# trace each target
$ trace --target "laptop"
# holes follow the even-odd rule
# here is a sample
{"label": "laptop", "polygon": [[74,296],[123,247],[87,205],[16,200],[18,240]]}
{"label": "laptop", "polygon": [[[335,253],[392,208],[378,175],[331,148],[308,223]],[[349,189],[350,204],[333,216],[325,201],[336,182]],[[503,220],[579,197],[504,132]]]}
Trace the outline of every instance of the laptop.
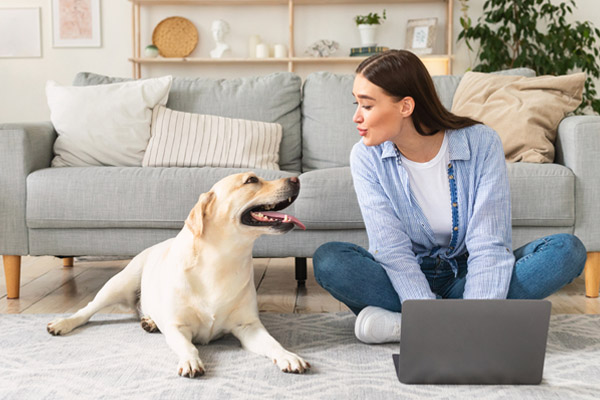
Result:
{"label": "laptop", "polygon": [[546,300],[485,300],[439,299],[435,300],[408,300],[403,303],[400,348],[400,354],[392,354],[399,382],[410,384],[540,384],[542,377],[551,308],[551,303]]}

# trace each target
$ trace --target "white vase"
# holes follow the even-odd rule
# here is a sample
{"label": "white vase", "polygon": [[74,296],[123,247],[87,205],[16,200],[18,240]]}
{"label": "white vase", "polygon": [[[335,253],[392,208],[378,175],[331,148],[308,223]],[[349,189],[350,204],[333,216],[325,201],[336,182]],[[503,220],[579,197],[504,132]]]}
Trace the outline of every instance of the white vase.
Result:
{"label": "white vase", "polygon": [[362,47],[376,46],[376,34],[378,25],[374,24],[369,25],[367,24],[359,24],[358,27],[361,39],[361,43]]}
{"label": "white vase", "polygon": [[258,35],[251,35],[249,38],[248,57],[251,58],[256,58],[256,48],[258,44],[262,42],[261,37]]}

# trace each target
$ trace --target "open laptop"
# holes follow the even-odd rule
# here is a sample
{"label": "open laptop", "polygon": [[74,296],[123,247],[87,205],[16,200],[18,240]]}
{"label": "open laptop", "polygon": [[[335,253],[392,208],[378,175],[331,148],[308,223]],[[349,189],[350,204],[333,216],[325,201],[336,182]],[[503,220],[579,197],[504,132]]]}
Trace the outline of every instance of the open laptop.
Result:
{"label": "open laptop", "polygon": [[551,303],[545,300],[408,300],[403,303],[400,348],[400,354],[392,355],[400,382],[408,384],[540,384],[542,377],[551,308]]}

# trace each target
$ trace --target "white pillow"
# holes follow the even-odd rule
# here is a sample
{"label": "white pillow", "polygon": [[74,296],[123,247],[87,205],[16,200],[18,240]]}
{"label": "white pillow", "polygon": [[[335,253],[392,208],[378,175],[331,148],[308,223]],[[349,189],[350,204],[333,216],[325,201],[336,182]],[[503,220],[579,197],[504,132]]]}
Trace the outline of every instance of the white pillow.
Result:
{"label": "white pillow", "polygon": [[282,137],[282,128],[280,124],[181,112],[172,110],[158,105],[153,111],[151,128],[152,136],[145,153],[142,165],[153,167],[201,167],[206,166],[240,168],[254,168],[278,170],[279,148]]}
{"label": "white pillow", "polygon": [[159,78],[149,79],[119,83],[79,87],[59,86],[55,81],[49,81],[46,86],[47,99],[51,114],[51,120],[58,135],[54,145],[55,157],[52,162],[52,167],[75,166],[140,166],[150,137],[150,126],[153,107],[166,104],[172,81],[171,75]]}

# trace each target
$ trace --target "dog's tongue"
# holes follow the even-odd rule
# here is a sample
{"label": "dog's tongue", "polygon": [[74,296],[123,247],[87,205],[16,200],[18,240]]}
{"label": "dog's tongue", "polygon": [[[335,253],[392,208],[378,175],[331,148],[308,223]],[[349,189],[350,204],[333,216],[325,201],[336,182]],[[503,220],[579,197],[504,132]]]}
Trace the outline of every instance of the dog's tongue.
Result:
{"label": "dog's tongue", "polygon": [[291,215],[289,215],[273,211],[262,211],[261,213],[266,216],[270,218],[273,218],[282,220],[285,222],[289,222],[304,230],[306,230],[306,229],[305,225],[300,222],[297,218]]}

